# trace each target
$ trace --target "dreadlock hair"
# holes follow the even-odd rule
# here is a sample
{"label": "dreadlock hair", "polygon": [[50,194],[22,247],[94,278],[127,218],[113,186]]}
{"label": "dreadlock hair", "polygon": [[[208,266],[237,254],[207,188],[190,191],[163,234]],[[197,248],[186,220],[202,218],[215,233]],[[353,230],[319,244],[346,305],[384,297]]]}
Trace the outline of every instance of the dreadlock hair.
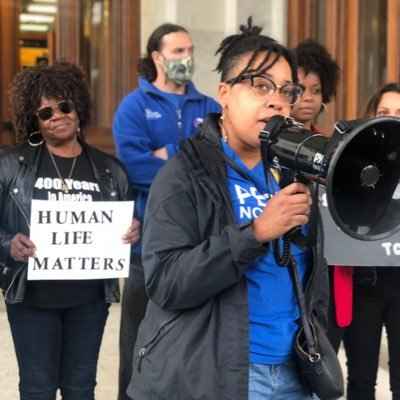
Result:
{"label": "dreadlock hair", "polygon": [[336,93],[336,89],[340,73],[340,69],[335,61],[328,52],[324,46],[311,39],[307,39],[299,44],[294,50],[297,60],[298,67],[303,69],[305,75],[312,73],[316,74],[319,78],[321,83],[322,97],[322,103],[329,103],[331,99]]}
{"label": "dreadlock hair", "polygon": [[140,58],[138,64],[138,69],[139,75],[143,77],[150,82],[153,82],[157,77],[157,72],[156,67],[152,58],[152,51],[160,51],[163,37],[168,34],[173,33],[180,32],[189,33],[183,26],[169,23],[164,23],[154,30],[150,36],[147,43],[146,50],[146,55]]}
{"label": "dreadlock hair", "polygon": [[85,128],[89,122],[91,104],[88,84],[81,68],[74,64],[62,61],[58,61],[52,65],[39,65],[35,67],[24,69],[15,76],[11,84],[9,92],[11,101],[11,105],[12,117],[17,133],[18,142],[26,141],[30,133],[37,131],[39,127],[38,121],[36,113],[40,106],[42,97],[50,99],[64,99],[72,101],[76,112],[77,112],[81,129]]}
{"label": "dreadlock hair", "polygon": [[[240,33],[228,36],[221,43],[215,54],[221,56],[215,70],[221,74],[221,82],[227,81],[232,70],[241,56],[248,53],[252,53],[250,59],[244,69],[239,73],[238,77],[249,74],[261,74],[269,69],[282,57],[287,61],[291,69],[293,82],[298,82],[296,63],[291,51],[269,36],[261,35],[262,27],[257,26],[252,24],[252,16],[247,19],[247,25],[240,25]],[[260,53],[266,53],[261,63],[254,69],[253,64]]]}
{"label": "dreadlock hair", "polygon": [[378,108],[380,102],[384,94],[390,92],[394,92],[400,94],[400,83],[395,82],[391,82],[386,84],[379,89],[369,100],[366,107],[365,116],[368,117],[372,117],[376,115]]}

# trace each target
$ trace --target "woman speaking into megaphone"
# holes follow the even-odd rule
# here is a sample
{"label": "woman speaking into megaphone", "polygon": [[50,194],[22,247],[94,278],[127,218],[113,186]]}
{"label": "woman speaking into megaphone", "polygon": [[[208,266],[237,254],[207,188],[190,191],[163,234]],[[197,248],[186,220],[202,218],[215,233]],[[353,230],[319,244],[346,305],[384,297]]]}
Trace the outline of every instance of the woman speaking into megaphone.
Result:
{"label": "woman speaking into megaphone", "polygon": [[[241,33],[225,37],[217,52],[219,58],[217,70],[222,76],[217,91],[223,114],[209,114],[197,135],[182,144],[180,153],[161,170],[151,188],[145,217],[142,254],[149,305],[139,330],[134,357],[135,363],[128,393],[132,398],[196,398],[207,400],[227,398],[246,400],[280,398],[302,400],[312,400],[311,388],[303,384],[295,364],[295,338],[299,328],[299,310],[289,270],[277,265],[271,249],[271,242],[298,225],[307,225],[312,198],[307,186],[299,182],[293,183],[281,190],[270,168],[265,171],[261,158],[259,132],[274,115],[288,117],[292,107],[303,91],[298,84],[296,67],[290,51],[270,37],[261,35],[261,27],[253,26],[250,18],[248,24],[241,27]],[[293,245],[291,250],[303,282],[307,284],[306,300],[311,314],[318,321],[324,322],[328,295],[326,266],[319,251]]]}

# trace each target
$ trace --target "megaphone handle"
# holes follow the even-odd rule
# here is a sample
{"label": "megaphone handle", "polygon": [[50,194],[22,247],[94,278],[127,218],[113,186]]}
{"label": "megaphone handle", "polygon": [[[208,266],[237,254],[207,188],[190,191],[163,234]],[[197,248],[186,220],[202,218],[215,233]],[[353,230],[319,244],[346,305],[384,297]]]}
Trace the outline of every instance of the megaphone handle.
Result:
{"label": "megaphone handle", "polygon": [[293,181],[296,182],[302,183],[306,185],[310,183],[310,180],[309,180],[303,175],[296,172],[294,175]]}
{"label": "megaphone handle", "polygon": [[[315,242],[317,221],[319,217],[318,214],[318,184],[313,184],[310,188],[312,199],[311,211],[308,225],[309,227],[308,233],[305,235],[302,231],[302,226],[297,226],[291,229],[287,234],[290,241],[303,248],[310,246],[311,244]],[[303,176],[299,175],[295,179],[305,184],[309,183]]]}
{"label": "megaphone handle", "polygon": [[[297,226],[288,231],[287,234],[286,234],[289,240],[293,242],[302,246],[302,247],[305,246],[306,239],[304,235],[301,230],[301,226]],[[293,182],[299,182],[304,184],[308,184],[309,183],[304,176],[300,175],[302,174],[295,173],[292,178]]]}
{"label": "megaphone handle", "polygon": [[307,238],[303,233],[301,227],[302,226],[297,226],[293,228],[286,234],[289,240],[290,241],[296,244],[301,247],[307,247]]}

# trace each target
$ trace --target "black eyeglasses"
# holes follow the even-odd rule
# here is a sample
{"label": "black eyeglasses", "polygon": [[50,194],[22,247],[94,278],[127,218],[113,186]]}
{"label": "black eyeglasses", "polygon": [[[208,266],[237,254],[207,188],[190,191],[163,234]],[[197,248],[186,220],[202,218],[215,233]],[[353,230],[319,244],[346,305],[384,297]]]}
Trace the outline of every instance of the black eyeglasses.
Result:
{"label": "black eyeglasses", "polygon": [[61,112],[64,114],[68,114],[72,112],[75,108],[74,109],[74,104],[69,100],[63,100],[61,101],[56,103],[54,107],[48,106],[39,109],[36,114],[42,121],[46,121],[53,117],[56,108]]}
{"label": "black eyeglasses", "polygon": [[263,75],[250,75],[244,74],[244,75],[236,77],[226,81],[226,82],[232,86],[238,83],[249,82],[251,87],[253,88],[255,94],[261,97],[278,93],[284,101],[291,105],[295,104],[302,95],[304,91],[304,87],[302,85],[291,82],[286,83],[282,85],[277,85],[274,81]]}

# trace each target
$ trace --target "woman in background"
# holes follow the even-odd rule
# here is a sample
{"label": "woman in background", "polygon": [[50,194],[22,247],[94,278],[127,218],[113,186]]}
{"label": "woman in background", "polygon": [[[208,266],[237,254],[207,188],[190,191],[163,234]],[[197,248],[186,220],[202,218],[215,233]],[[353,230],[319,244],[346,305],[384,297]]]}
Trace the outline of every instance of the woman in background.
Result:
{"label": "woman in background", "polygon": [[[316,133],[324,134],[328,136],[331,132],[322,132],[316,125],[318,118],[324,111],[335,95],[339,77],[340,69],[335,61],[324,47],[315,41],[308,39],[301,43],[294,49],[297,57],[299,83],[303,85],[304,92],[298,103],[294,105],[291,115],[298,121],[303,123],[306,128]],[[328,322],[328,337],[337,352],[344,334],[345,328],[350,324],[352,315],[352,268],[339,266],[332,266],[330,269],[330,306]]]}
{"label": "woman in background", "polygon": [[304,88],[304,92],[302,96],[292,109],[291,115],[298,121],[304,124],[307,129],[318,132],[316,125],[318,118],[324,111],[335,95],[339,77],[340,69],[335,61],[324,47],[314,40],[308,39],[299,44],[294,50],[297,59],[298,67],[298,76],[299,82]]}

